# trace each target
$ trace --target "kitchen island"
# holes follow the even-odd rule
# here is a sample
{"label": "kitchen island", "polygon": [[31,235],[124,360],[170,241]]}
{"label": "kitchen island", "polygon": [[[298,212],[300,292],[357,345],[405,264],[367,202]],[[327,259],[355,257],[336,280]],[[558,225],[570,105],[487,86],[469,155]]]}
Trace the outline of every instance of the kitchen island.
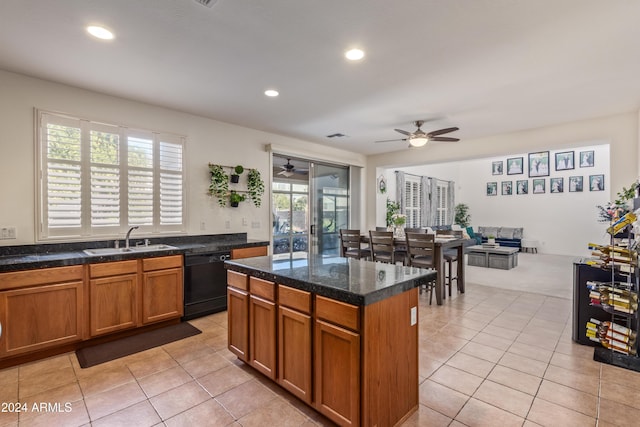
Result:
{"label": "kitchen island", "polygon": [[298,259],[275,259],[268,256],[225,262],[228,273],[228,348],[242,360],[283,387],[339,425],[392,426],[400,423],[418,408],[418,286],[435,278],[436,271],[352,259],[314,257]]}

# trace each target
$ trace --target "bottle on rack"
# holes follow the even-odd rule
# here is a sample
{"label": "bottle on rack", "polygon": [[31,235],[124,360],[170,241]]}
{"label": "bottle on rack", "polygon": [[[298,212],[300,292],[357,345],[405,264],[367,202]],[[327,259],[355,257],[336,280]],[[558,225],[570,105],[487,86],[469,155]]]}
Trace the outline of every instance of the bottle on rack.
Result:
{"label": "bottle on rack", "polygon": [[586,335],[590,339],[599,343],[604,347],[626,355],[636,355],[635,345],[637,333],[628,327],[609,321],[601,321],[591,318],[587,325]]}

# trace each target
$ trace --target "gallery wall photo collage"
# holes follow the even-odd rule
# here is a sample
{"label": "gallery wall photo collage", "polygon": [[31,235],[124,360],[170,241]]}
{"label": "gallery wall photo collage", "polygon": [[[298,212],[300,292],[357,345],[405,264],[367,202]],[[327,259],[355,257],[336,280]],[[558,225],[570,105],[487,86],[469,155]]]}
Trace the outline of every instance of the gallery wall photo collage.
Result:
{"label": "gallery wall photo collage", "polygon": [[[579,169],[594,167],[595,163],[594,149],[583,151],[563,151],[555,152],[551,158],[549,151],[544,151],[529,153],[526,160],[524,156],[507,158],[504,160],[492,161],[491,172],[497,181],[487,182],[486,189],[486,196],[508,195],[541,194],[548,192],[553,193],[565,193],[565,184],[568,192],[599,191],[605,191],[605,178],[603,174],[588,174],[588,170],[583,171]],[[553,172],[569,171],[567,170],[576,170],[576,174],[569,176],[565,183],[565,176],[553,176]],[[505,179],[498,178],[499,175],[506,175]]]}

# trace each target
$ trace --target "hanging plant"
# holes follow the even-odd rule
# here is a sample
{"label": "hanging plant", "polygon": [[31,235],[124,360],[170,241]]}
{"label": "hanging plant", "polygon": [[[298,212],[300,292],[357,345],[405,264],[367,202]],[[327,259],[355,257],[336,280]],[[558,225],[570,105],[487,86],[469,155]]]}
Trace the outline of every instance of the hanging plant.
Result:
{"label": "hanging plant", "polygon": [[234,183],[238,183],[240,175],[244,172],[244,170],[243,166],[239,165],[238,165],[234,167],[234,172],[231,176],[231,182]]}
{"label": "hanging plant", "polygon": [[209,163],[209,167],[211,175],[211,182],[209,188],[209,194],[217,198],[218,198],[218,202],[221,207],[225,207],[227,202],[227,197],[229,192],[228,185],[229,181],[229,177],[222,166]]}
{"label": "hanging plant", "polygon": [[246,196],[243,194],[238,193],[234,191],[231,191],[229,195],[229,199],[230,201],[231,207],[238,207],[239,203],[245,200],[246,200]]}
{"label": "hanging plant", "polygon": [[265,188],[263,180],[261,178],[260,172],[256,169],[250,169],[248,173],[248,180],[247,187],[249,196],[256,207],[260,207],[261,203],[261,196],[264,194]]}

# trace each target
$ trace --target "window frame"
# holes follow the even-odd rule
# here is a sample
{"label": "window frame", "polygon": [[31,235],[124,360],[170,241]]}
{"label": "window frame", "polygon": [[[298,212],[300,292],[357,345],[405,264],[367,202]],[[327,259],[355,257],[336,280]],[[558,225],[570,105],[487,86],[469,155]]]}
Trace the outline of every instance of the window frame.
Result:
{"label": "window frame", "polygon": [[[186,136],[132,127],[79,117],[74,115],[47,110],[35,109],[35,132],[36,210],[35,214],[36,230],[36,241],[56,241],[81,240],[94,237],[101,238],[119,237],[130,227],[129,206],[129,178],[131,171],[140,168],[129,164],[128,152],[129,138],[144,135],[152,139],[152,167],[147,169],[151,171],[152,219],[150,224],[140,225],[140,231],[148,235],[159,234],[185,234],[187,229],[187,203]],[[80,214],[79,225],[54,227],[49,227],[49,182],[48,177],[50,160],[60,160],[49,157],[48,151],[49,143],[47,130],[49,124],[59,124],[63,126],[74,126],[80,129],[80,161],[63,160],[79,165],[80,197]],[[118,135],[118,165],[112,167],[117,170],[119,190],[118,225],[100,225],[92,224],[92,203],[96,201],[91,195],[92,171],[103,164],[99,162],[92,162],[91,155],[92,142],[91,137],[92,131],[104,132],[105,130]],[[168,176],[174,178],[167,185],[166,178],[162,186],[171,185],[179,189],[178,203],[174,199],[172,209],[180,222],[161,224],[161,201],[167,202],[167,196],[163,197],[161,193],[161,179]],[[181,148],[178,150],[179,170],[175,168],[162,169],[160,151],[165,142]]]}

